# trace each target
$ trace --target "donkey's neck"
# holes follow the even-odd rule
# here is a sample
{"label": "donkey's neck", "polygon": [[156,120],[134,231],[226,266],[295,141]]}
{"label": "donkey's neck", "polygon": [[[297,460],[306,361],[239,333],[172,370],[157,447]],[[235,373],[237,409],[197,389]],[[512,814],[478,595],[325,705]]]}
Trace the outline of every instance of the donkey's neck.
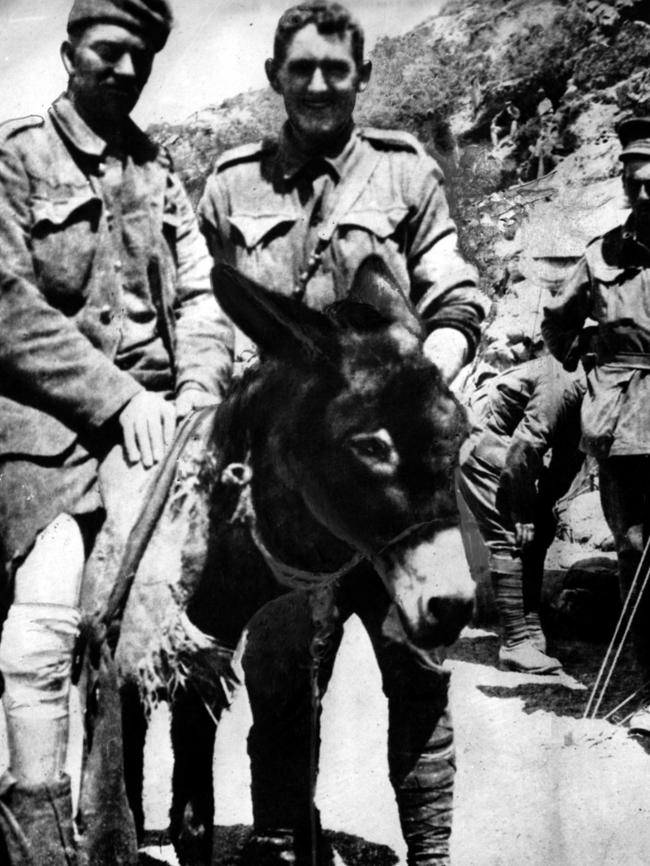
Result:
{"label": "donkey's neck", "polygon": [[353,558],[356,552],[345,542],[339,539],[310,512],[300,492],[300,485],[288,481],[286,469],[287,452],[295,456],[296,447],[287,443],[287,436],[301,428],[299,417],[300,400],[295,397],[303,392],[305,376],[286,366],[267,362],[250,370],[234,388],[229,399],[221,434],[232,450],[232,443],[239,443],[229,459],[242,460],[247,451],[252,468],[252,499],[256,522],[256,530],[265,548],[273,557],[289,566],[314,573],[336,572]]}
{"label": "donkey's neck", "polygon": [[277,559],[289,566],[315,573],[334,573],[353,560],[356,553],[349,545],[332,534],[330,530],[316,519],[308,509],[299,491],[292,490],[283,484],[271,467],[257,464],[253,471],[252,495],[257,522],[257,530],[267,550]]}

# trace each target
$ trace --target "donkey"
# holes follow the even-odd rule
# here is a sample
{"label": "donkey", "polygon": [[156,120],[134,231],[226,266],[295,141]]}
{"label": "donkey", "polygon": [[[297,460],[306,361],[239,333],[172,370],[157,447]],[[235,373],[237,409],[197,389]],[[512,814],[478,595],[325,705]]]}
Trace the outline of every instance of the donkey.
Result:
{"label": "donkey", "polygon": [[[454,477],[459,449],[466,434],[465,413],[422,351],[422,336],[417,322],[401,302],[391,308],[399,294],[379,258],[361,266],[349,298],[322,312],[257,285],[228,266],[217,266],[212,283],[223,308],[260,349],[260,360],[242,375],[218,411],[210,449],[216,482],[210,490],[210,515],[193,546],[201,547],[200,576],[185,610],[193,626],[215,639],[220,647],[234,648],[252,615],[271,599],[300,586],[314,591],[364,559],[372,564],[395,603],[412,642],[425,648],[451,644],[472,615],[474,588],[462,556],[449,568],[450,547],[456,545]],[[212,759],[216,724],[222,706],[191,680],[176,690],[172,704],[172,738],[175,760],[170,832],[181,864],[210,864],[213,809]],[[141,781],[126,762],[127,788],[134,813],[141,818]],[[131,722],[125,726],[125,735],[144,728]],[[366,302],[380,298],[381,311]],[[136,754],[132,743],[125,754]]]}

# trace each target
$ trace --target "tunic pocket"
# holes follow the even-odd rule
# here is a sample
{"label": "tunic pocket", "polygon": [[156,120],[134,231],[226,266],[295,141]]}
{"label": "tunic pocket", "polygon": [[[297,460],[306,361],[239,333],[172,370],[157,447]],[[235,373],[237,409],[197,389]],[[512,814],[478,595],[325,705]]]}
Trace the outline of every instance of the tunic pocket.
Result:
{"label": "tunic pocket", "polygon": [[95,253],[97,232],[101,213],[101,200],[88,188],[59,199],[35,198],[32,202],[33,225],[32,230],[33,257],[37,279],[44,294],[50,303],[68,316],[74,315],[84,303],[85,289],[88,283]]}

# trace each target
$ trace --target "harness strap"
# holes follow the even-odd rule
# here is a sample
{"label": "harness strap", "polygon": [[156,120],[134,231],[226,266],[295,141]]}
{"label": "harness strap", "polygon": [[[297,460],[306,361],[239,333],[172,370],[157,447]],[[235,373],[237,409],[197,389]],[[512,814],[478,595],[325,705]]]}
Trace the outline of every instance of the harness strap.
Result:
{"label": "harness strap", "polygon": [[338,226],[357,201],[370,180],[380,161],[380,152],[369,151],[359,163],[353,176],[340,186],[340,194],[318,234],[318,240],[312,252],[308,258],[306,267],[299,276],[297,285],[292,295],[299,300],[303,299],[308,284],[319,268],[324,253],[330,244]]}
{"label": "harness strap", "polygon": [[599,359],[598,363],[606,365],[613,364],[631,369],[650,370],[650,354],[645,353],[620,352],[602,361]]}
{"label": "harness strap", "polygon": [[148,543],[159,520],[176,473],[178,460],[189,440],[202,422],[215,412],[215,406],[209,406],[194,411],[184,418],[177,431],[171,447],[165,456],[150,484],[144,504],[129,535],[115,582],[103,613],[99,620],[100,629],[105,631],[111,649],[114,653],[119,639],[121,620],[137,570]]}
{"label": "harness strap", "polygon": [[[221,481],[239,486],[241,490],[238,502],[230,522],[234,523],[241,522],[247,526],[254,543],[278,583],[291,589],[310,590],[335,581],[345,575],[364,559],[362,554],[358,553],[335,572],[315,572],[289,565],[276,557],[268,548],[262,538],[257,527],[257,517],[252,498],[251,484],[252,474],[247,464],[234,464],[225,469]],[[244,467],[249,471],[242,471]]]}

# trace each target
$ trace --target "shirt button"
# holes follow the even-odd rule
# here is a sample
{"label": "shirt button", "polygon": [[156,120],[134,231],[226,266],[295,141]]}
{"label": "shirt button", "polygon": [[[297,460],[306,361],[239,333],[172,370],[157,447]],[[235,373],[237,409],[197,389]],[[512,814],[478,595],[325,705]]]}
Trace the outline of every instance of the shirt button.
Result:
{"label": "shirt button", "polygon": [[100,309],[99,316],[100,323],[104,325],[108,325],[112,321],[113,315],[111,307],[109,305],[105,305]]}

